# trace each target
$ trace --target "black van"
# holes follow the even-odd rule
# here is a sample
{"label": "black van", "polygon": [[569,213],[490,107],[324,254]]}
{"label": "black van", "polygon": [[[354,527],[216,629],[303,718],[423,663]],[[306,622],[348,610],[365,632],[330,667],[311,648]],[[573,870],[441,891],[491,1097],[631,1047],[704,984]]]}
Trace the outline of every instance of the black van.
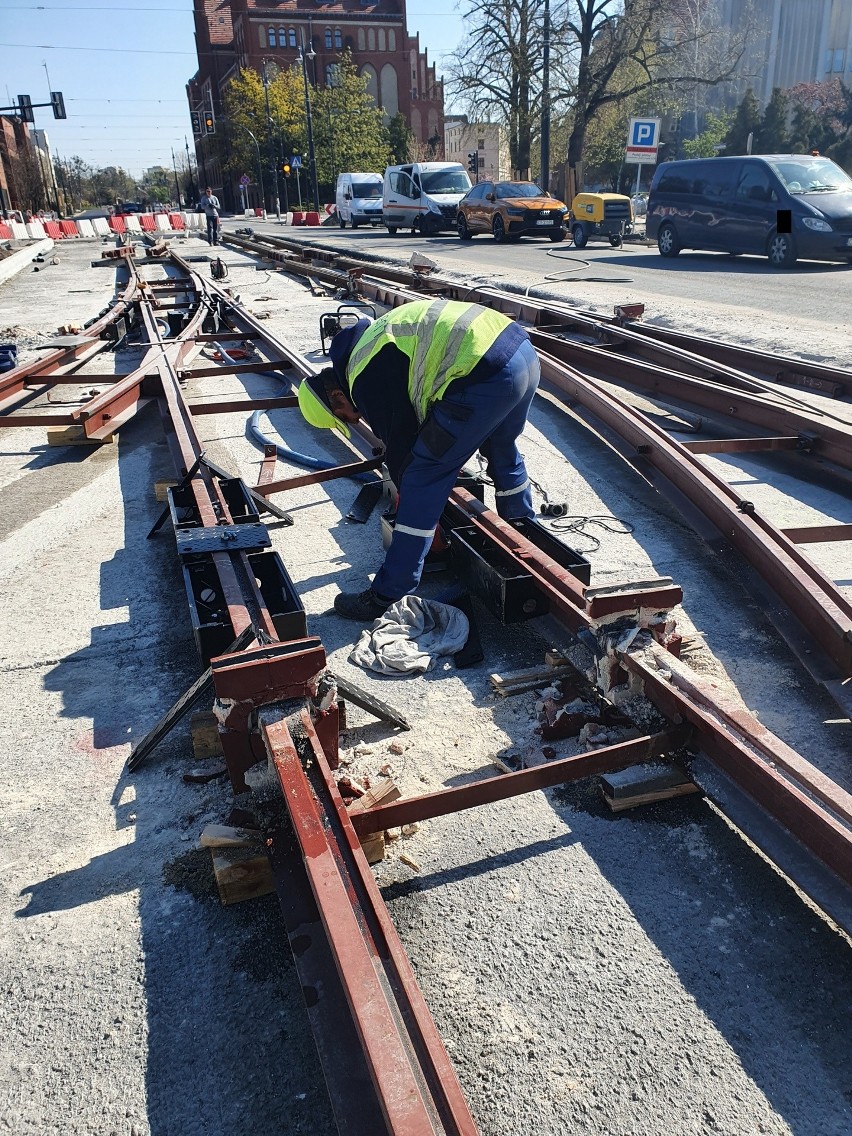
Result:
{"label": "black van", "polygon": [[661,256],[674,257],[684,248],[719,250],[733,254],[754,253],[766,255],[773,267],[791,267],[798,258],[852,262],[852,179],[829,158],[810,155],[768,155],[686,160],[666,163],[657,168],[650,187],[646,225],[647,236],[656,239]]}

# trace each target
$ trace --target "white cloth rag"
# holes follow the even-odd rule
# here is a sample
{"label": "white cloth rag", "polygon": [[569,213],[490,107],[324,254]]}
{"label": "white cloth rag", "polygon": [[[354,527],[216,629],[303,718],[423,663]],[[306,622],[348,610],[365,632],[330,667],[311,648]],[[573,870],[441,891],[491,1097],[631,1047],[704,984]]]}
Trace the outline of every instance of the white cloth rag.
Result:
{"label": "white cloth rag", "polygon": [[366,669],[389,675],[422,673],[430,669],[439,657],[454,654],[462,649],[467,641],[469,630],[468,620],[464,613],[447,604],[413,595],[406,595],[396,602],[374,623],[372,628],[364,631],[349,657],[350,661]]}

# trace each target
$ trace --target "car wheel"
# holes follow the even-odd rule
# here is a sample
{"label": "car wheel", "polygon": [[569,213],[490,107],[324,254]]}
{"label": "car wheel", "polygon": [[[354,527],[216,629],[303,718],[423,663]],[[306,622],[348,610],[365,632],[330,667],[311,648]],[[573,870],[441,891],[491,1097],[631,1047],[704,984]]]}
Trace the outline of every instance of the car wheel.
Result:
{"label": "car wheel", "polygon": [[574,246],[577,248],[583,248],[586,246],[588,238],[582,225],[577,224],[572,227],[572,235]]}
{"label": "car wheel", "polygon": [[671,258],[677,256],[681,250],[674,227],[669,223],[665,223],[659,229],[657,241],[659,251],[662,256]]}
{"label": "car wheel", "polygon": [[351,222],[351,226],[353,230],[358,228],[360,223],[353,218]]}
{"label": "car wheel", "polygon": [[425,215],[420,219],[419,226],[419,230],[422,236],[427,237],[432,237],[437,236],[440,230],[439,224],[432,215]]}
{"label": "car wheel", "polygon": [[502,218],[498,213],[494,218],[492,224],[492,233],[494,240],[498,243],[505,243],[506,239],[506,235],[504,223]]}
{"label": "car wheel", "polygon": [[613,248],[617,248],[621,247],[623,242],[622,237],[618,234],[610,234],[609,239],[609,243]]}
{"label": "car wheel", "polygon": [[398,231],[398,227],[389,225],[388,224],[387,228],[390,235],[395,236]]}
{"label": "car wheel", "polygon": [[346,225],[346,221],[340,216],[338,218],[339,224],[340,229],[345,229]]}
{"label": "car wheel", "polygon": [[767,254],[770,265],[776,268],[786,268],[791,267],[795,264],[796,258],[795,246],[791,235],[776,232],[770,237],[767,248]]}
{"label": "car wheel", "polygon": [[457,232],[460,239],[464,241],[468,241],[472,239],[473,235],[467,224],[466,220],[463,214],[459,213],[457,219]]}
{"label": "car wheel", "polygon": [[549,235],[550,241],[556,243],[561,242],[565,239],[566,235],[564,228],[560,228],[550,233]]}

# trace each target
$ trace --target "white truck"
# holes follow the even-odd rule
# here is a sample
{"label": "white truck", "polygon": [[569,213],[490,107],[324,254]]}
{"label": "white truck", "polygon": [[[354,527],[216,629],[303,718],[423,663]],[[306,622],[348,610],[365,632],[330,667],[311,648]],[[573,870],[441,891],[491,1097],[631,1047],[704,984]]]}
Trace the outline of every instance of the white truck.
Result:
{"label": "white truck", "polygon": [[355,230],[361,223],[377,225],[382,224],[382,192],[383,180],[381,174],[366,172],[345,172],[338,175],[336,190],[336,213],[340,228],[345,228],[348,222]]}
{"label": "white truck", "polygon": [[458,203],[472,186],[465,168],[460,163],[442,162],[416,162],[386,168],[384,176],[382,217],[388,230],[392,235],[402,228],[408,228],[425,236],[431,236],[445,230],[455,231]]}

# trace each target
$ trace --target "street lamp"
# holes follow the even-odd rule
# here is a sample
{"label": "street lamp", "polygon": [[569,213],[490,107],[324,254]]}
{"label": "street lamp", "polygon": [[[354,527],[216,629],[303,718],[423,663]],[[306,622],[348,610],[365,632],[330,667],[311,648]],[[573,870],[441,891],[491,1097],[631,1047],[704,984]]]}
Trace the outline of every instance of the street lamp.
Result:
{"label": "street lamp", "polygon": [[262,79],[265,95],[267,121],[268,149],[273,155],[272,165],[273,169],[274,193],[274,199],[277,218],[280,222],[281,217],[277,158],[274,153],[273,124],[270,108],[267,69],[267,60],[263,59]]}
{"label": "street lamp", "polygon": [[319,200],[311,109],[310,92],[307,70],[307,59],[315,60],[316,54],[312,49],[306,53],[303,33],[300,28],[300,39],[301,43],[300,58],[303,74],[306,115],[310,174],[315,207],[319,210]]}

